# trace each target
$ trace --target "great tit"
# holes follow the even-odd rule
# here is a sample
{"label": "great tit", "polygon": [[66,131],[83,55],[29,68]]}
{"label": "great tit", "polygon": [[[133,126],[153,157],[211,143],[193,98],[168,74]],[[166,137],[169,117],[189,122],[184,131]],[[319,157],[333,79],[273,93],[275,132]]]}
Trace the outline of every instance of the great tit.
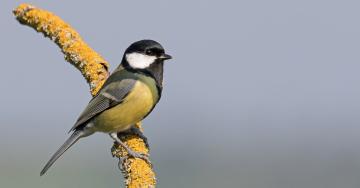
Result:
{"label": "great tit", "polygon": [[130,156],[144,159],[148,159],[144,155],[134,152],[128,147],[118,138],[117,134],[133,129],[134,124],[144,119],[154,108],[160,99],[163,86],[163,65],[164,61],[173,58],[169,55],[165,54],[165,50],[158,42],[151,40],[141,40],[130,45],[125,52],[121,63],[108,78],[96,96],[92,98],[71,129],[72,134],[65,142],[55,153],[47,163],[39,175],[43,175],[61,155],[82,137],[86,137],[96,132],[102,132],[107,133],[119,144],[126,149]]}

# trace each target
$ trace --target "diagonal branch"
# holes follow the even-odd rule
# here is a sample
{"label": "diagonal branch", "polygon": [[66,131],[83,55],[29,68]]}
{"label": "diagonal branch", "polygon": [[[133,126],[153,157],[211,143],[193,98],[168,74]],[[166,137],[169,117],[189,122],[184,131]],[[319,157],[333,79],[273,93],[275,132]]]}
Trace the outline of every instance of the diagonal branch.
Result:
{"label": "diagonal branch", "polygon": [[[40,9],[28,4],[20,4],[13,12],[17,20],[22,24],[29,26],[42,33],[47,37],[54,41],[59,47],[65,56],[65,60],[75,66],[81,73],[89,84],[90,86],[90,91],[93,96],[97,93],[109,75],[108,71],[109,65],[101,56],[92,49],[82,40],[80,36],[69,24],[65,23],[62,19],[50,12]],[[125,180],[126,187],[130,188],[147,187],[155,187],[156,179],[151,165],[140,159],[128,158],[126,150],[115,144],[112,146],[112,154],[116,157],[125,159],[120,162]],[[134,151],[149,154],[149,150],[146,146],[143,140],[135,135],[125,135],[120,138]],[[140,122],[135,125],[141,129],[141,124]]]}

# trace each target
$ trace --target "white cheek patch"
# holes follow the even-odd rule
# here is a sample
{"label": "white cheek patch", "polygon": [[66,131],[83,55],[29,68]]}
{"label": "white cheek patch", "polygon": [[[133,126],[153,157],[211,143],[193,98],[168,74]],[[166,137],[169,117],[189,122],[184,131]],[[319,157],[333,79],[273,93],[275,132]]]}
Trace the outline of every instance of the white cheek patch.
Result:
{"label": "white cheek patch", "polygon": [[139,53],[134,52],[132,53],[126,54],[126,59],[129,64],[132,68],[141,69],[147,68],[148,67],[153,63],[155,62],[156,58],[156,56],[152,56],[146,55]]}

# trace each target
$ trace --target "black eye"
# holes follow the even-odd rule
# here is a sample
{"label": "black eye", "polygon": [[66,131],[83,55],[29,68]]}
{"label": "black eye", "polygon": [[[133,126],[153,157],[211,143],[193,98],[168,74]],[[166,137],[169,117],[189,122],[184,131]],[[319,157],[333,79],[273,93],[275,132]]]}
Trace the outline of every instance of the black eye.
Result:
{"label": "black eye", "polygon": [[146,55],[153,55],[154,54],[152,50],[148,49],[147,51],[146,49]]}

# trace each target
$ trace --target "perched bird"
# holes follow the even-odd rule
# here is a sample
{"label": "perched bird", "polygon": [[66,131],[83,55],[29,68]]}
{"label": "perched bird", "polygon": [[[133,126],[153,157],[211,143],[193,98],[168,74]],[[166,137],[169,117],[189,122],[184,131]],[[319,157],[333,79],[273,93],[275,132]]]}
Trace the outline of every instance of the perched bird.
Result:
{"label": "perched bird", "polygon": [[117,133],[133,130],[140,136],[144,136],[132,125],[142,120],[151,112],[160,99],[162,90],[163,74],[163,65],[164,61],[173,58],[169,55],[165,54],[165,50],[158,42],[151,40],[141,40],[130,45],[125,52],[121,63],[108,78],[96,96],[93,97],[74,125],[71,129],[72,134],[56,152],[47,163],[39,175],[43,175],[61,155],[82,137],[86,137],[96,132],[102,132],[107,133],[119,144],[127,150],[130,156],[138,158],[147,159],[144,155],[133,151],[117,137]]}

